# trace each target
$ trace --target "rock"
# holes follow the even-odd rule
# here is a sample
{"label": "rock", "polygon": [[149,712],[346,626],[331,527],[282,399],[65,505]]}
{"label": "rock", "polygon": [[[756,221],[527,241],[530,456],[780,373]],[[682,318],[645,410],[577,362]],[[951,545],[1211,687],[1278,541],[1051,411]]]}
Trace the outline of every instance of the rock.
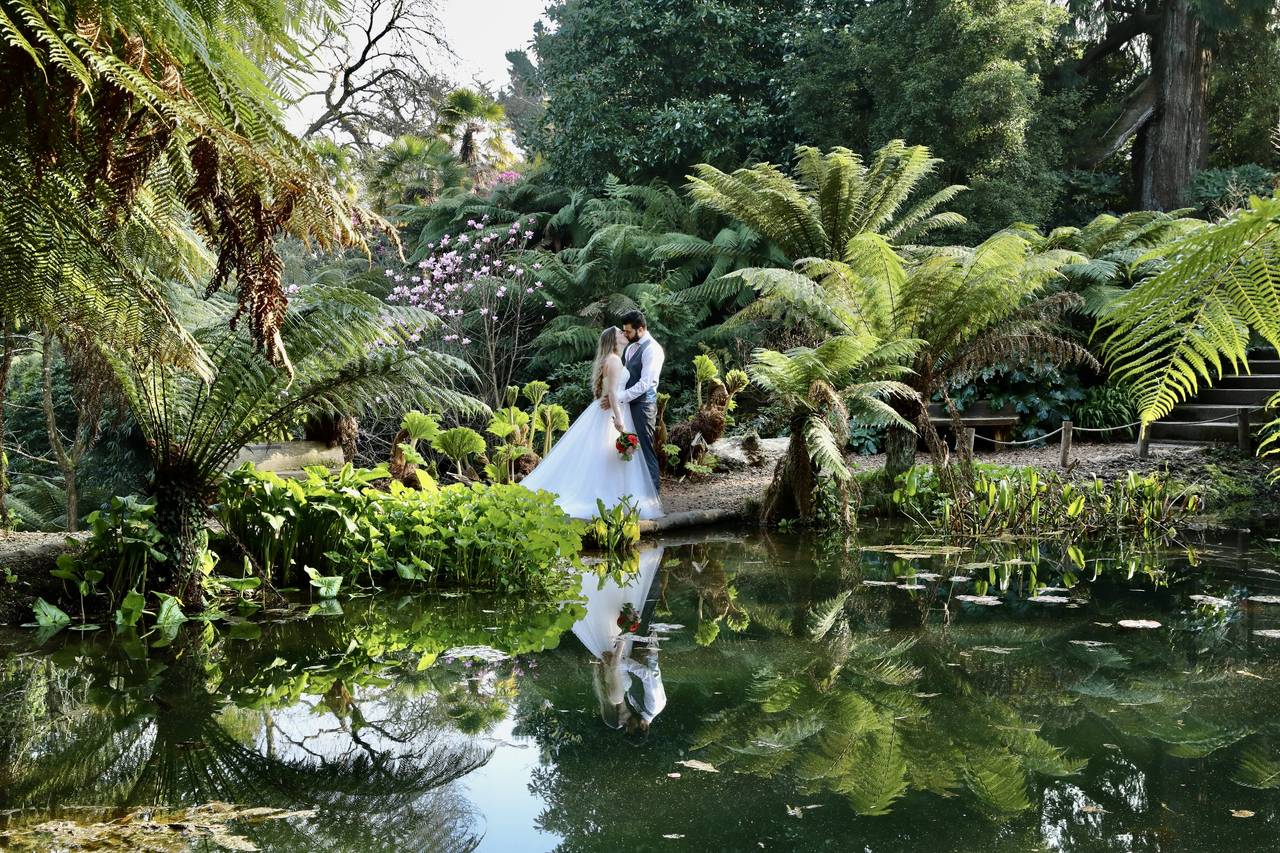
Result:
{"label": "rock", "polygon": [[743,437],[730,437],[722,438],[710,447],[710,453],[716,457],[722,469],[733,471],[761,467],[771,464],[785,452],[789,442],[788,438],[761,439],[753,435]]}
{"label": "rock", "polygon": [[344,463],[342,447],[331,447],[320,441],[290,441],[278,443],[246,445],[225,470],[231,471],[237,469],[246,462],[252,462],[258,470],[274,472],[282,476],[291,476],[309,466],[319,465],[333,469],[341,468]]}
{"label": "rock", "polygon": [[[52,601],[61,595],[62,582],[52,577],[49,572],[56,566],[57,558],[72,547],[67,541],[77,544],[89,538],[87,531],[75,534],[57,533],[22,533],[0,534],[0,624],[14,624],[30,621],[32,604],[38,596]],[[17,576],[13,583],[6,582],[5,575]]]}

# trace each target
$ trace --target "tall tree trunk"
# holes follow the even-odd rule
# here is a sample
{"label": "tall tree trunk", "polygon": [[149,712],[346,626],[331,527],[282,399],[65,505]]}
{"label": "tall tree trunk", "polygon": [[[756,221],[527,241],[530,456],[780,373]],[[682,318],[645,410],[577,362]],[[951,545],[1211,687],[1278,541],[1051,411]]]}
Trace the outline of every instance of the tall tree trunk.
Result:
{"label": "tall tree trunk", "polygon": [[9,490],[8,461],[5,442],[7,429],[5,405],[7,398],[7,384],[13,360],[15,341],[9,318],[0,316],[0,530],[9,529],[12,525],[6,498]]}
{"label": "tall tree trunk", "polygon": [[66,497],[67,532],[77,532],[78,522],[75,472],[78,461],[75,452],[75,443],[70,451],[66,448],[59,431],[53,397],[53,332],[46,328],[43,334],[41,354],[42,380],[42,404],[50,447],[63,479],[64,492]]}
{"label": "tall tree trunk", "polygon": [[1152,73],[1156,89],[1156,112],[1135,138],[1133,154],[1139,180],[1136,186],[1138,208],[1168,210],[1183,205],[1193,176],[1207,163],[1207,99],[1211,52],[1204,42],[1204,27],[1193,11],[1191,0],[1166,0],[1151,48]]}

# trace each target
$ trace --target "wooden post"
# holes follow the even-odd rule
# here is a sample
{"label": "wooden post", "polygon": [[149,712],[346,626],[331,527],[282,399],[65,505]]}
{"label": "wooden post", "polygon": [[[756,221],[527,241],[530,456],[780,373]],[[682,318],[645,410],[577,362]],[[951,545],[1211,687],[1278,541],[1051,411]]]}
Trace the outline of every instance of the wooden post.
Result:
{"label": "wooden post", "polygon": [[1072,440],[1073,424],[1071,420],[1063,420],[1060,445],[1060,466],[1066,468],[1069,462]]}
{"label": "wooden post", "polygon": [[1149,458],[1149,445],[1150,441],[1149,430],[1149,425],[1141,423],[1137,448],[1138,459],[1145,460]]}
{"label": "wooden post", "polygon": [[961,445],[964,449],[964,453],[969,459],[973,459],[975,444],[976,428],[970,427],[966,427],[962,429]]}
{"label": "wooden post", "polygon": [[1247,408],[1237,408],[1237,437],[1239,450],[1243,453],[1251,455],[1253,451],[1252,444],[1250,416],[1251,409]]}

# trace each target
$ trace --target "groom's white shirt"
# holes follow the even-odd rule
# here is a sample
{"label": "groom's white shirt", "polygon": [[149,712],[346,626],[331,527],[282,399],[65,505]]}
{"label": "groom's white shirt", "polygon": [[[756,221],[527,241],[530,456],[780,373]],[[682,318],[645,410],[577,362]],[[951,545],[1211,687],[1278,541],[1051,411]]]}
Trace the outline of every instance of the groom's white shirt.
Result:
{"label": "groom's white shirt", "polygon": [[625,405],[652,391],[656,392],[665,358],[665,353],[661,346],[646,332],[627,347],[623,357],[624,363],[628,360],[633,348],[646,341],[650,342],[641,355],[642,370],[640,379],[633,385],[622,393],[619,403]]}

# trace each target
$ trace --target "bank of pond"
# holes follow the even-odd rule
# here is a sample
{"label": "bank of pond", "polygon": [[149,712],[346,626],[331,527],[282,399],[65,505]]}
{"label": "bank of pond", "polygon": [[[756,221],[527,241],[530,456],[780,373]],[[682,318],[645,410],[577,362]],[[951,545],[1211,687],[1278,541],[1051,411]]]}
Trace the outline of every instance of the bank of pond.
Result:
{"label": "bank of pond", "polygon": [[856,537],[747,530],[644,543],[631,555],[585,559],[561,594],[545,597],[437,587],[324,596],[303,587],[241,612],[223,596],[215,613],[80,631],[64,624],[0,633],[0,848],[29,850],[115,844],[126,849],[549,850],[823,849],[837,839],[869,851],[1267,849],[1280,816],[1280,542],[1260,532],[1179,533],[1177,541],[1105,535],[1073,539],[994,536],[965,544],[900,525],[864,524]]}

